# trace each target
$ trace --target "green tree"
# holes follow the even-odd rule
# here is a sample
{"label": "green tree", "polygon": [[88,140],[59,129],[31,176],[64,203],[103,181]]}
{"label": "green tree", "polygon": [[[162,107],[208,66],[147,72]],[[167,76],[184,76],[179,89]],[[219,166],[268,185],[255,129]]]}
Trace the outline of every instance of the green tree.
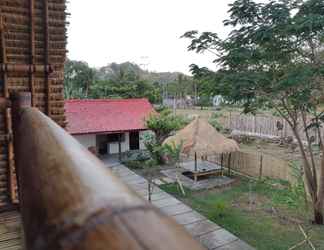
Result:
{"label": "green tree", "polygon": [[65,96],[67,99],[74,98],[87,98],[89,94],[90,87],[95,80],[95,70],[91,68],[88,64],[84,62],[78,61],[67,60],[66,64],[65,62],[64,75]]}
{"label": "green tree", "polygon": [[154,132],[155,136],[156,142],[158,145],[162,145],[162,144],[167,137],[168,137],[174,132],[184,127],[188,122],[187,120],[180,116],[174,115],[172,113],[168,108],[167,110],[163,110],[160,114],[155,114],[150,116],[146,121],[146,125],[148,129]]}
{"label": "green tree", "polygon": [[165,151],[164,150],[163,143],[167,137],[168,137],[173,133],[188,124],[188,120],[187,120],[180,116],[174,115],[172,113],[169,109],[165,109],[161,113],[152,115],[146,120],[146,124],[147,128],[151,130],[154,134],[154,136],[149,135],[144,141],[145,145],[147,149],[150,153],[152,159],[159,164],[164,164],[165,162],[164,156]]}
{"label": "green tree", "polygon": [[[314,213],[314,222],[323,225],[324,180],[324,158],[321,156],[321,172],[317,171],[314,155],[314,148],[309,133],[310,128],[315,129],[320,139],[320,147],[323,155],[324,149],[320,127],[324,119],[324,113],[319,109],[320,99],[323,93],[324,66],[320,56],[323,52],[324,42],[324,0],[274,0],[267,3],[257,3],[252,0],[236,0],[230,7],[229,13],[231,17],[223,23],[232,30],[225,39],[221,39],[217,34],[210,32],[202,32],[192,31],[185,33],[184,37],[192,39],[188,49],[200,53],[209,51],[215,55],[219,69],[216,73],[194,66],[195,74],[205,78],[214,79],[213,87],[216,93],[220,94],[230,101],[242,104],[245,112],[255,112],[258,108],[266,107],[275,109],[289,124],[297,140],[302,157],[306,185],[311,197]],[[302,140],[301,133],[306,133],[306,149]]]}

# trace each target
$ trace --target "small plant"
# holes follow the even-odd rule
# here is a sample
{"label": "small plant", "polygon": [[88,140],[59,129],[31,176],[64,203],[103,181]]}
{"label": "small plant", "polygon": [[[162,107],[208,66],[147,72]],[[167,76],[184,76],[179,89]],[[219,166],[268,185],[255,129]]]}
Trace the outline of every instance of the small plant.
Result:
{"label": "small plant", "polygon": [[180,189],[183,195],[185,195],[185,191],[182,184],[180,178],[179,180],[179,175],[178,171],[180,167],[180,160],[183,143],[179,144],[181,145],[176,145],[174,142],[172,145],[166,144],[162,147],[164,147],[164,153],[167,159],[168,163],[175,166],[176,170],[176,179]]}
{"label": "small plant", "polygon": [[228,208],[227,204],[223,201],[218,201],[218,202],[212,205],[212,215],[215,219],[215,217],[221,218],[225,217],[226,213],[226,212]]}

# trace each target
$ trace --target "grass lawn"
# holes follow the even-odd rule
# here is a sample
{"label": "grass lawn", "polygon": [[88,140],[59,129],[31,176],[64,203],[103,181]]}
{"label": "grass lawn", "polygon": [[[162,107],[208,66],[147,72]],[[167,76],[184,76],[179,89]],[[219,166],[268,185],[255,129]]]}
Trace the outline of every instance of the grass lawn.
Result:
{"label": "grass lawn", "polygon": [[[184,197],[180,194],[177,186],[173,184],[167,185],[162,185],[161,188],[177,197],[219,225],[223,227],[251,245],[260,250],[287,250],[291,247],[304,239],[304,238],[298,227],[299,223],[311,236],[311,240],[317,249],[324,249],[324,226],[315,226],[310,223],[311,217],[311,212],[306,210],[304,200],[302,195],[298,195],[284,185],[277,183],[263,183],[240,179],[237,183],[231,187],[222,190],[216,189],[207,191],[193,192],[187,190],[187,195]],[[312,249],[308,246],[304,245],[296,249]]]}

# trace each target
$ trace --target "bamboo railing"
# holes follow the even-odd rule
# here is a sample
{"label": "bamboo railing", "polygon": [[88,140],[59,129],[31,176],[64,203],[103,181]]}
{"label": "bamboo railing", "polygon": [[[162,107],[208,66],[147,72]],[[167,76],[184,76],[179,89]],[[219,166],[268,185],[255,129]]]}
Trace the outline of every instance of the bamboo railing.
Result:
{"label": "bamboo railing", "polygon": [[35,108],[28,107],[30,103],[31,95],[20,95],[14,97],[12,103],[14,112],[14,137],[15,155],[17,164],[20,204],[25,234],[27,250],[60,250],[102,250],[149,249],[160,250],[164,249],[189,250],[203,249],[192,237],[173,221],[136,195],[106,168],[103,163],[90,153],[66,132],[49,118]]}

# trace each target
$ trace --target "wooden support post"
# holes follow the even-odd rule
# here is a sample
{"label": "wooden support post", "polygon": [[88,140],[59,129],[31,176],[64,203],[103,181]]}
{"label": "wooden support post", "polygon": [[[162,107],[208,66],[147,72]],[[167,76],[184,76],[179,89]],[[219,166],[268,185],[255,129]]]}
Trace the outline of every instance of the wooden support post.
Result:
{"label": "wooden support post", "polygon": [[137,250],[145,250],[149,249],[166,250],[172,249],[179,250],[202,250],[201,245],[190,236],[184,229],[154,207],[139,197],[117,178],[112,173],[103,163],[75,140],[63,129],[53,121],[35,108],[24,108],[16,115],[19,122],[14,125],[15,141],[15,148],[20,190],[20,207],[24,228],[27,250],[37,249],[42,250],[72,250],[76,249],[85,250],[103,250],[107,249],[120,250],[128,249]]}
{"label": "wooden support post", "polygon": [[[19,92],[15,93],[12,93],[10,97],[11,99],[11,119],[10,119],[13,123],[11,124],[13,129],[20,123],[19,117],[21,109],[31,107],[31,101],[32,97],[30,92],[23,92],[17,93]],[[13,204],[14,203],[18,203],[19,201],[19,196],[18,198],[19,191],[19,187],[18,174],[15,167],[14,165],[13,168],[10,172],[10,190]],[[14,144],[15,138],[13,138],[12,145],[12,151],[14,151]]]}
{"label": "wooden support post", "polygon": [[195,164],[194,162],[195,166],[195,172],[199,171],[198,170],[197,158],[197,154],[195,151],[195,157],[194,155],[195,159]]}
{"label": "wooden support post", "polygon": [[[48,0],[43,0],[44,2],[44,39],[45,37],[44,44],[44,49],[45,59],[44,64],[46,69],[49,64],[49,11]],[[46,97],[46,114],[49,116],[51,116],[51,102],[50,98],[51,88],[51,83],[49,75],[49,73],[47,70],[43,73],[45,73],[45,77]]]}
{"label": "wooden support post", "polygon": [[224,172],[223,159],[223,153],[221,153],[221,171],[222,177],[224,173],[222,172]]}
{"label": "wooden support post", "polygon": [[[17,190],[15,170],[14,153],[13,136],[11,111],[10,107],[6,107],[4,111],[5,121],[5,125],[6,133],[8,137],[7,149],[8,165],[8,189],[10,194],[10,198],[12,203],[18,203],[18,199]],[[4,18],[0,8],[0,43],[1,63],[6,65],[7,61],[6,45],[5,34],[5,27]],[[4,71],[2,73],[2,78],[4,89],[4,98],[9,102],[9,96],[8,73]]]}
{"label": "wooden support post", "polygon": [[122,159],[122,154],[121,150],[122,152],[121,147],[121,134],[119,134],[118,139],[118,152],[119,156],[118,154],[119,160],[120,162]]}
{"label": "wooden support post", "polygon": [[233,154],[229,153],[228,160],[228,176],[231,176],[231,155]]}
{"label": "wooden support post", "polygon": [[262,179],[263,173],[263,155],[261,152],[260,157],[260,162],[259,177],[259,181],[263,180]]}
{"label": "wooden support post", "polygon": [[[29,4],[30,8],[30,51],[30,65],[34,65],[35,63],[35,34],[34,15],[34,0],[30,0]],[[35,94],[34,77],[34,73],[35,72],[31,71],[29,73],[29,82],[32,100],[31,100],[33,108],[35,105],[36,107],[35,98]]]}

